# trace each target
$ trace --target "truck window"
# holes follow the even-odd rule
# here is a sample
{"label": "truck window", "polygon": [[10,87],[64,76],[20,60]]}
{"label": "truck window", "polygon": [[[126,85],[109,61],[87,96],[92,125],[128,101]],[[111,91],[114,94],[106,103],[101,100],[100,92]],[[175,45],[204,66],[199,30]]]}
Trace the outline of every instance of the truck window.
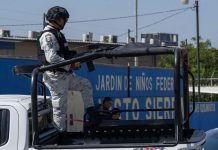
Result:
{"label": "truck window", "polygon": [[9,127],[10,115],[9,110],[5,109],[0,109],[0,147],[5,144],[7,143],[9,136]]}

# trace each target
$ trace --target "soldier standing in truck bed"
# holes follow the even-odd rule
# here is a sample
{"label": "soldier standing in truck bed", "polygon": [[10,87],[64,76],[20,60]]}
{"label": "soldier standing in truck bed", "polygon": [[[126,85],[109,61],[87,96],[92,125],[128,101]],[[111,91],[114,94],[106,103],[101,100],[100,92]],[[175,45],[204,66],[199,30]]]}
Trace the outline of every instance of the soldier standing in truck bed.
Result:
{"label": "soldier standing in truck bed", "polygon": [[[55,69],[47,71],[45,71],[43,75],[43,79],[51,94],[52,103],[53,111],[53,119],[55,127],[61,132],[66,131],[66,125],[65,121],[67,105],[67,92],[73,90],[80,91],[84,102],[84,106],[88,112],[91,117],[94,111],[93,106],[94,106],[92,92],[92,87],[90,83],[87,79],[77,76],[73,71],[75,65],[79,65],[80,63],[75,64],[69,65]],[[69,14],[67,10],[62,7],[56,6],[49,9],[46,15],[46,17],[48,24],[41,33],[39,37],[39,47],[40,45],[39,55],[38,55],[43,64],[44,65],[55,64],[71,58],[72,58],[75,53],[72,53],[68,48],[68,44],[63,33],[60,32],[64,27],[69,18]]]}

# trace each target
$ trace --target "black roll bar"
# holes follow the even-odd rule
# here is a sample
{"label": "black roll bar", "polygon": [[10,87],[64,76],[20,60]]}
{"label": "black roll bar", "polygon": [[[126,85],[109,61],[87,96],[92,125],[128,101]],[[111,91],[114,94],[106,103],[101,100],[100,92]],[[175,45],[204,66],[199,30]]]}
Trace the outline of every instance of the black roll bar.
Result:
{"label": "black roll bar", "polygon": [[175,52],[174,63],[175,67],[174,72],[174,82],[175,98],[175,134],[176,140],[177,142],[181,140],[182,138],[182,118],[181,103],[180,86],[180,56],[181,52],[180,49],[176,48],[174,52]]}
{"label": "black roll bar", "polygon": [[[81,63],[94,60],[98,58],[105,57],[131,57],[149,55],[155,55],[174,54],[174,64],[175,62],[174,71],[174,78],[175,100],[175,139],[176,140],[171,143],[170,143],[157,144],[153,146],[176,146],[181,139],[182,133],[182,122],[181,105],[180,84],[180,55],[181,51],[180,48],[174,48],[176,49],[164,47],[140,47],[132,50],[128,50],[132,48],[125,45],[114,49],[110,47],[96,50],[89,53],[85,53],[85,54],[59,63],[41,67],[35,68],[32,73],[31,84],[31,88],[32,88],[31,92],[32,106],[32,125],[33,147],[37,148],[39,145],[38,117],[37,102],[37,80],[39,73],[43,73],[45,71],[58,68],[67,65],[77,62],[81,62]],[[82,146],[81,144],[81,147],[88,147],[86,146]],[[95,144],[95,147],[102,147],[100,146],[96,146]],[[144,146],[146,145],[141,145]]]}
{"label": "black roll bar", "polygon": [[183,50],[182,52],[183,66],[183,89],[184,93],[183,93],[184,109],[184,124],[185,128],[189,128],[189,87],[188,72],[188,57],[187,50]]}
{"label": "black roll bar", "polygon": [[192,81],[192,91],[193,89],[192,95],[193,99],[192,102],[192,106],[193,104],[192,110],[189,114],[189,117],[194,113],[195,109],[195,81],[194,76],[190,71],[188,72],[191,77]]}
{"label": "black roll bar", "polygon": [[39,72],[39,68],[35,68],[32,73],[31,84],[31,92],[32,108],[32,134],[33,138],[31,139],[33,139],[32,144],[35,145],[39,145],[39,139],[38,122],[38,111],[37,106],[38,108],[37,101],[37,82],[38,84],[37,80]]}

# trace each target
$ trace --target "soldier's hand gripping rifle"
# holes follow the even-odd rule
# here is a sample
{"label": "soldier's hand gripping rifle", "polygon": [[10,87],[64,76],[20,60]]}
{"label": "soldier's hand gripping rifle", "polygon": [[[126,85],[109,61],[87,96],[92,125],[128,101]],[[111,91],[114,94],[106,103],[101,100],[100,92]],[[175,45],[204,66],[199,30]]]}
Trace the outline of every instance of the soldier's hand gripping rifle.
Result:
{"label": "soldier's hand gripping rifle", "polygon": [[[73,53],[69,55],[74,56],[70,58],[75,58],[88,55],[91,54],[95,54],[105,51],[111,50],[119,46],[108,46],[106,47],[105,47],[94,50],[81,53],[77,53],[76,51],[70,51]],[[84,62],[86,62],[87,67],[89,72],[94,71],[95,69],[94,65],[92,60],[99,58],[97,57],[99,56],[95,57],[89,60],[84,59],[83,63]],[[77,62],[72,65],[73,69],[76,70],[74,69],[79,69],[81,67],[80,64],[81,62],[82,64],[81,60],[80,62]]]}

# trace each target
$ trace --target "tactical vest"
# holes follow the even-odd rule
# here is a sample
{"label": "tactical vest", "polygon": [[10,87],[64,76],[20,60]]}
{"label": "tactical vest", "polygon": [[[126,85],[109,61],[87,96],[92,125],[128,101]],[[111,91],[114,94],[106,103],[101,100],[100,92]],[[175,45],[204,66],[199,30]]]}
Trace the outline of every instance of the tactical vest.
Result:
{"label": "tactical vest", "polygon": [[48,32],[52,33],[56,38],[58,42],[60,48],[57,52],[57,56],[58,55],[66,60],[72,58],[75,54],[75,50],[74,52],[70,51],[69,52],[68,44],[66,40],[64,35],[60,32],[59,32],[54,29],[48,29],[50,30],[45,30],[40,33],[37,39],[38,47],[38,58],[42,63],[44,65],[49,65],[50,63],[46,61],[44,50],[41,49],[40,42],[39,40],[43,33]]}

